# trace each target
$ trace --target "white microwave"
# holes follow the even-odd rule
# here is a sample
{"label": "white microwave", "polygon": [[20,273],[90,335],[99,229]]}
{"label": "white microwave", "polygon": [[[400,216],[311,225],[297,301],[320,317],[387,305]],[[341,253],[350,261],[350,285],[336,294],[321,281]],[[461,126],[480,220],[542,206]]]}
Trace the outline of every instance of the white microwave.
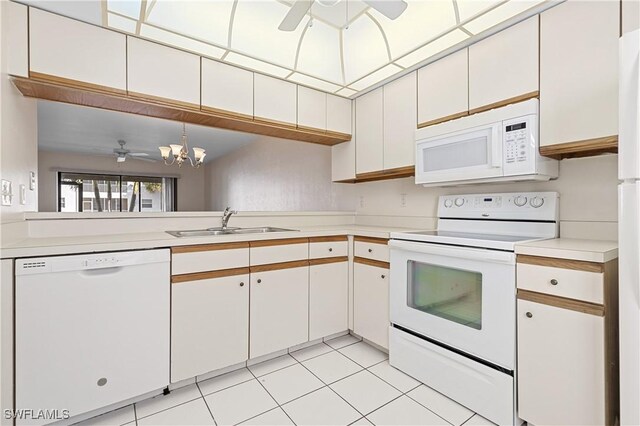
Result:
{"label": "white microwave", "polygon": [[504,181],[545,180],[558,178],[558,166],[557,161],[539,155],[538,123],[538,99],[532,99],[527,101],[416,130],[416,143],[415,183],[427,186],[442,186],[472,183]]}

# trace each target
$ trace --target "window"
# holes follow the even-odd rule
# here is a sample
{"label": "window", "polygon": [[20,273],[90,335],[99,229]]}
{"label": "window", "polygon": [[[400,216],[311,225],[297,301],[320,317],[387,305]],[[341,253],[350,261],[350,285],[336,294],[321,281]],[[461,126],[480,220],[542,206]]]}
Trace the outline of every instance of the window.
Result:
{"label": "window", "polygon": [[78,173],[58,172],[58,211],[63,212],[160,212],[176,210],[176,178]]}

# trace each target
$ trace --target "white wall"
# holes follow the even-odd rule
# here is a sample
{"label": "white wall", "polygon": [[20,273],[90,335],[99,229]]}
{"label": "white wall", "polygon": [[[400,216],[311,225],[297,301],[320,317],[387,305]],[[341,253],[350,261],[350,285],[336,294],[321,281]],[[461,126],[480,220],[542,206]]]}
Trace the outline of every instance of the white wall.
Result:
{"label": "white wall", "polygon": [[206,206],[208,210],[222,210],[227,206],[244,211],[308,211],[353,210],[355,206],[352,197],[343,196],[350,189],[331,182],[331,148],[326,146],[266,137],[256,142],[206,164]]}
{"label": "white wall", "polygon": [[38,155],[38,172],[40,177],[38,194],[39,202],[39,212],[57,212],[57,171],[100,172],[119,174],[179,176],[177,191],[179,211],[202,211],[205,207],[205,184],[204,180],[205,172],[204,168],[195,169],[189,166],[184,166],[180,169],[176,166],[167,166],[160,162],[153,163],[133,160],[128,160],[123,163],[117,163],[114,156],[95,156],[82,154],[39,150]]}
{"label": "white wall", "polygon": [[[472,185],[444,188],[426,188],[414,184],[414,178],[360,184],[356,184],[353,196],[356,202],[357,224],[386,224],[402,226],[434,226],[437,207],[437,196],[444,194],[453,194],[493,192],[542,191],[556,191],[560,193],[561,234],[566,237],[578,237],[617,240],[617,155],[605,155],[591,158],[561,160],[560,165],[560,177],[553,181]],[[401,206],[402,194],[405,194],[406,207]]]}

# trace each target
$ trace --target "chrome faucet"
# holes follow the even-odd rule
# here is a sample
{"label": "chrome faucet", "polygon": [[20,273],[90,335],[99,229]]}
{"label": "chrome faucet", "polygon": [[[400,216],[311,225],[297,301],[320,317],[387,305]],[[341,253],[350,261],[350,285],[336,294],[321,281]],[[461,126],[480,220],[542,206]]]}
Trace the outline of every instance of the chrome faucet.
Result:
{"label": "chrome faucet", "polygon": [[229,206],[224,210],[222,218],[222,230],[226,230],[227,228],[228,222],[230,218],[233,214],[237,214],[237,210],[232,210]]}

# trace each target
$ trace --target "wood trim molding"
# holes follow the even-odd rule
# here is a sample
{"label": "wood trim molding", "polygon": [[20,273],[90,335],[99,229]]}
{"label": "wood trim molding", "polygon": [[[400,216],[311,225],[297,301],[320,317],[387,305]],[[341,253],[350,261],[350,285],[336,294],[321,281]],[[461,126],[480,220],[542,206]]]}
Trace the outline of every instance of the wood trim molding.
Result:
{"label": "wood trim molding", "polygon": [[385,169],[385,170],[356,174],[356,178],[354,183],[367,182],[401,178],[415,176],[415,166],[411,165],[392,169]]}
{"label": "wood trim molding", "polygon": [[274,120],[262,117],[254,116],[253,121],[259,123],[278,126],[281,127],[288,128],[296,130],[302,130],[307,132],[311,131],[308,129],[298,129],[297,125],[294,123],[289,123],[276,120]]}
{"label": "wood trim molding", "polygon": [[359,263],[365,265],[377,267],[385,269],[390,269],[390,263],[361,257],[354,257],[354,263]]}
{"label": "wood trim molding", "polygon": [[518,299],[551,306],[603,317],[605,316],[605,307],[602,305],[558,296],[545,294],[526,290],[518,289],[517,294]]}
{"label": "wood trim molding", "polygon": [[299,125],[300,124],[296,125],[296,126],[298,130],[310,131],[314,132],[325,133],[327,132],[326,129],[321,129],[309,126]]}
{"label": "wood trim molding", "polygon": [[297,260],[299,261],[294,261],[277,263],[271,264],[250,266],[250,274],[261,272],[265,272],[277,270],[305,267],[309,266],[309,260]]}
{"label": "wood trim molding", "polygon": [[314,266],[327,264],[336,263],[347,262],[348,260],[348,256],[342,256],[338,257],[332,257],[326,258],[310,259],[309,262],[309,266]]}
{"label": "wood trim molding", "polygon": [[233,249],[238,249],[249,248],[249,242],[228,242],[224,243],[220,243],[197,245],[177,246],[171,247],[171,253],[174,254],[188,253],[206,251],[224,250]]}
{"label": "wood trim molding", "polygon": [[78,80],[70,79],[32,71],[30,71],[29,74],[31,80],[42,82],[55,84],[67,87],[80,88],[109,94],[126,95],[128,91],[124,90],[85,82]]}
{"label": "wood trim molding", "polygon": [[535,256],[518,254],[517,257],[517,263],[559,268],[599,273],[604,272],[605,265],[601,263],[575,260],[567,259],[563,259],[548,257]]}
{"label": "wood trim molding", "polygon": [[506,99],[486,105],[481,106],[476,108],[470,109],[468,113],[471,115],[482,112],[488,111],[493,109],[498,108],[512,104],[521,102],[535,98],[539,98],[539,91],[535,91],[527,93],[521,95]]}
{"label": "wood trim molding", "polygon": [[326,134],[333,137],[338,138],[344,139],[347,138],[349,138],[345,140],[351,140],[351,135],[347,133],[344,133],[330,130],[326,130]]}
{"label": "wood trim molding", "polygon": [[253,120],[253,116],[251,115],[234,112],[203,105],[200,107],[201,111],[217,115],[222,116],[228,117],[232,119]]}
{"label": "wood trim molding", "polygon": [[334,242],[347,241],[348,241],[348,236],[346,235],[339,235],[335,236],[326,236],[310,237],[309,240],[310,243]]}
{"label": "wood trim molding", "polygon": [[354,236],[354,241],[358,242],[362,242],[378,244],[387,245],[389,240],[386,238],[371,237],[363,236]]}
{"label": "wood trim molding", "polygon": [[114,89],[69,80],[51,79],[44,81],[34,78],[11,77],[12,82],[15,86],[24,96],[29,97],[141,115],[206,126],[264,135],[304,142],[331,146],[351,140],[351,135],[339,137],[332,134],[300,130],[291,124],[280,124],[268,121],[226,113],[214,113],[189,104],[182,106],[173,101],[152,98],[146,95],[133,95]]}
{"label": "wood trim molding", "polygon": [[263,247],[283,245],[296,244],[307,244],[310,240],[307,238],[290,238],[286,239],[279,239],[267,240],[253,241],[249,242],[250,247],[254,248],[257,247]]}
{"label": "wood trim molding", "polygon": [[575,158],[600,155],[608,153],[618,153],[618,134],[606,137],[585,140],[542,146],[539,149],[541,155],[559,160],[567,158]]}
{"label": "wood trim molding", "polygon": [[619,363],[619,299],[618,289],[619,285],[618,276],[618,258],[604,263],[604,302],[606,310],[605,323],[605,363],[606,367],[605,374],[605,424],[620,424],[619,420],[620,410]]}
{"label": "wood trim molding", "polygon": [[435,119],[424,122],[417,125],[417,128],[422,128],[445,122],[464,117],[469,115],[469,111],[465,111],[461,112],[449,115]]}
{"label": "wood trim molding", "polygon": [[191,110],[200,111],[200,105],[182,101],[147,94],[131,91],[127,91],[128,98],[139,99],[148,102],[157,103],[161,105],[169,105]]}
{"label": "wood trim molding", "polygon": [[250,272],[250,268],[245,267],[243,268],[235,268],[222,270],[202,272],[185,274],[175,275],[171,277],[171,283],[176,284],[193,281],[200,280],[218,278],[230,276],[241,275],[248,275]]}

